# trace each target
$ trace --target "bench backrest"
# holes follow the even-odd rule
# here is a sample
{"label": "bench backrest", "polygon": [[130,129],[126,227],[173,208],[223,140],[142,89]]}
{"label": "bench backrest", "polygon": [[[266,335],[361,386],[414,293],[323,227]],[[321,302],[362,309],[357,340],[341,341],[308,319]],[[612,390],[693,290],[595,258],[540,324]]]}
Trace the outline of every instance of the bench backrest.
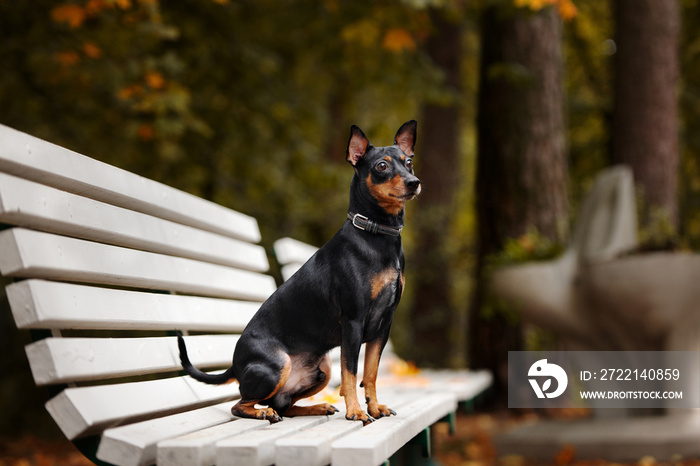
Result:
{"label": "bench backrest", "polygon": [[43,329],[48,336],[27,346],[26,350],[36,384],[66,386],[46,404],[48,410],[69,440],[89,436],[111,427],[184,411],[238,397],[235,383],[227,388],[206,386],[182,375],[173,330],[207,333],[186,337],[192,363],[207,370],[228,367],[237,336],[260,305],[276,288],[273,277],[263,274],[269,268],[264,248],[255,244],[260,238],[257,220],[186,193],[89,158],[0,125],[0,237],[0,274],[17,279],[5,290],[18,328]]}

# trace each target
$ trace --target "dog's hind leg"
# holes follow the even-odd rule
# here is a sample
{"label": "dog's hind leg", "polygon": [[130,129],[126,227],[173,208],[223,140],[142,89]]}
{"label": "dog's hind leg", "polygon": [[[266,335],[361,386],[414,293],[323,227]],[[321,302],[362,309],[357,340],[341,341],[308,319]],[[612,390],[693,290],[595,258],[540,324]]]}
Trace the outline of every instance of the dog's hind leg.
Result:
{"label": "dog's hind leg", "polygon": [[[255,408],[256,404],[260,403],[264,404],[266,400],[272,399],[288,380],[291,372],[291,359],[286,353],[280,352],[278,364],[265,364],[264,359],[257,363],[249,364],[239,378],[241,399],[231,410],[232,414],[239,417],[268,420],[272,423],[278,422],[283,419],[272,407],[264,408]],[[276,368],[277,365],[281,365],[281,369]]]}
{"label": "dog's hind leg", "polygon": [[318,365],[316,379],[313,383],[302,391],[293,395],[292,406],[283,411],[283,415],[292,417],[297,416],[320,415],[331,415],[339,410],[327,402],[309,406],[298,406],[294,404],[301,399],[310,397],[322,391],[329,384],[331,373],[331,359],[329,354],[325,354],[321,359]]}

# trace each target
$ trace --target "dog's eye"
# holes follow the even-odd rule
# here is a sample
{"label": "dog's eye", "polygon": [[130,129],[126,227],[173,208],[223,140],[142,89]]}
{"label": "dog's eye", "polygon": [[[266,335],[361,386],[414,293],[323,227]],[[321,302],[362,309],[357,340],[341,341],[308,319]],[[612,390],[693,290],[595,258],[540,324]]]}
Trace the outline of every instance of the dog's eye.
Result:
{"label": "dog's eye", "polygon": [[411,158],[407,158],[405,162],[405,166],[410,170],[413,168],[413,160]]}
{"label": "dog's eye", "polygon": [[388,165],[386,162],[382,161],[383,162],[379,162],[376,166],[376,169],[381,172],[383,172],[387,170],[388,169]]}

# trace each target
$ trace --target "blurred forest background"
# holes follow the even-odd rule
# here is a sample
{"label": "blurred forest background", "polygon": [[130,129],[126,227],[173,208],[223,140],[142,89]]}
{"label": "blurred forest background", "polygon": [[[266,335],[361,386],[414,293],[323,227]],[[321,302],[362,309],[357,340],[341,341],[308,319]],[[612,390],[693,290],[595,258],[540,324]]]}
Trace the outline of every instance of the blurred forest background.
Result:
{"label": "blurred forest background", "polygon": [[[490,266],[553,257],[563,249],[583,196],[597,171],[620,161],[632,165],[638,185],[641,236],[647,248],[700,248],[700,31],[700,0],[88,0],[0,0],[0,123],[257,217],[267,249],[277,237],[291,236],[319,246],[344,222],[351,171],[344,156],[351,123],[359,125],[376,145],[389,145],[399,124],[413,118],[419,120],[416,172],[424,184],[423,195],[408,205],[404,238],[407,260],[407,292],[397,314],[392,338],[399,354],[423,366],[490,368],[498,371],[510,350],[539,347],[555,337],[526,326],[512,310],[503,309],[483,290]],[[5,373],[26,371],[26,362],[7,311],[0,326]],[[0,386],[3,400],[15,399],[22,387],[8,382]],[[3,428],[18,423],[19,410],[4,410]]]}

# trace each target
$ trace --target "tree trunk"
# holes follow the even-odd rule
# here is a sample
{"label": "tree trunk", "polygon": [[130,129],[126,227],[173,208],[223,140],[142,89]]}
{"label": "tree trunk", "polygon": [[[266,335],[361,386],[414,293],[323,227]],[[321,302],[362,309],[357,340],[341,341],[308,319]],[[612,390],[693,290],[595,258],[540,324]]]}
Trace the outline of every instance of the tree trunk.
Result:
{"label": "tree trunk", "polygon": [[[416,225],[415,237],[419,239],[420,245],[411,254],[409,268],[416,271],[410,288],[415,296],[410,312],[413,350],[409,350],[407,355],[420,365],[444,367],[464,365],[464,358],[464,326],[450,301],[451,283],[449,275],[451,260],[447,238],[456,208],[453,197],[458,185],[459,149],[459,98],[446,104],[426,103],[421,110],[418,142],[420,146],[418,175],[425,187],[416,202],[420,212],[420,223]],[[438,11],[431,11],[436,33],[428,40],[427,51],[432,60],[444,71],[447,85],[452,92],[459,96],[461,85],[460,61],[461,57],[461,24],[444,18]]]}
{"label": "tree trunk", "polygon": [[498,390],[503,390],[508,350],[522,350],[521,325],[508,320],[501,312],[485,318],[482,312],[485,297],[484,266],[486,257],[500,251],[507,239],[520,237],[533,228],[552,240],[566,240],[568,202],[567,191],[567,171],[563,93],[562,27],[560,19],[551,7],[534,14],[511,8],[488,7],[484,13],[482,24],[482,49],[477,126],[478,136],[477,209],[478,235],[477,268],[479,281],[471,311],[469,326],[470,366],[476,368],[490,368],[496,376]]}
{"label": "tree trunk", "polygon": [[660,220],[654,216],[663,215],[674,229],[677,225],[677,171],[679,160],[677,110],[677,82],[679,75],[678,43],[680,30],[679,6],[676,0],[615,0],[616,41],[617,49],[614,60],[615,70],[613,131],[612,138],[614,162],[628,164],[632,167],[638,191],[643,201],[641,227],[649,227],[650,223]]}

